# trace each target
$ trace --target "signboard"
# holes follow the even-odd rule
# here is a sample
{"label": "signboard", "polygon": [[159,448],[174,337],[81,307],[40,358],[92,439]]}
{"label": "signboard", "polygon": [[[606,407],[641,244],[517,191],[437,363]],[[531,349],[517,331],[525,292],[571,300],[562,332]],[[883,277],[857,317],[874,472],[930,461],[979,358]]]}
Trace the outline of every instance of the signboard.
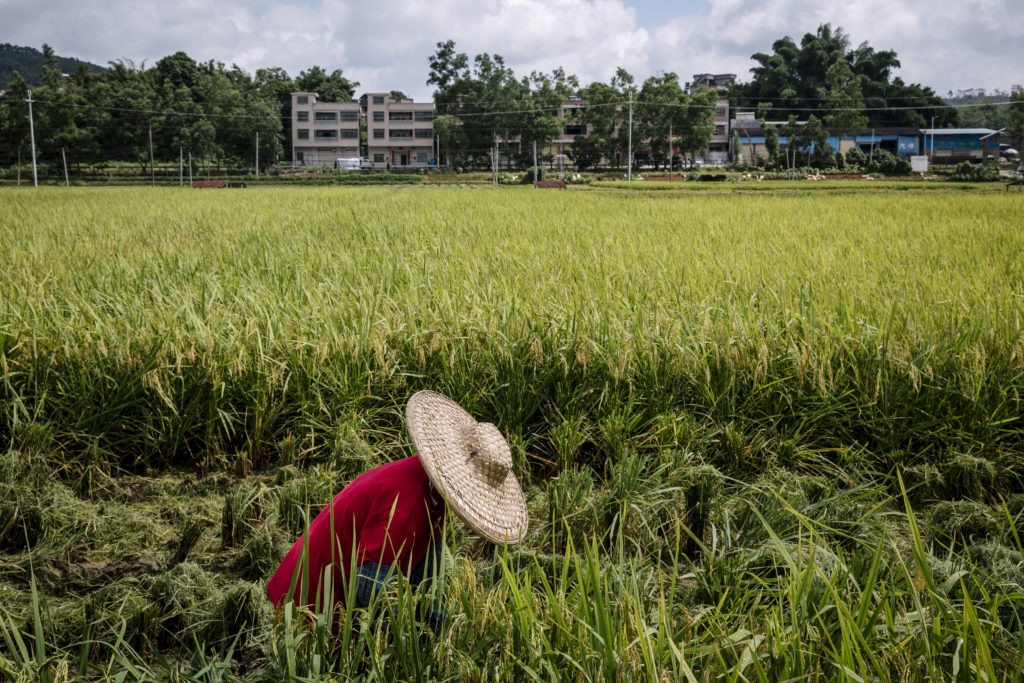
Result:
{"label": "signboard", "polygon": [[915,155],[910,157],[912,172],[919,173],[926,173],[929,169],[929,161],[927,156],[923,155]]}

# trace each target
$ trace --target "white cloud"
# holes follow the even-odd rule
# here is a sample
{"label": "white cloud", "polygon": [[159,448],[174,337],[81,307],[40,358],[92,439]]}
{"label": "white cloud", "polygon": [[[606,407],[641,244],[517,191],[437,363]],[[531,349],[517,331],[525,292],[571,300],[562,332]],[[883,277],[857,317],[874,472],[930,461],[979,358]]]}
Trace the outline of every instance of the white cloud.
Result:
{"label": "white cloud", "polygon": [[107,0],[1,0],[0,42],[38,47],[49,42],[58,53],[103,64],[121,58],[149,64],[180,49],[199,61],[213,60],[238,65],[252,73],[259,67],[281,66],[293,76],[314,65],[341,70],[365,89],[402,90],[418,99],[430,98],[427,60],[438,42],[453,39],[460,52],[501,54],[520,77],[561,66],[584,82],[608,80],[620,65],[640,80],[661,71],[675,71],[683,81],[700,72],[734,72],[743,80],[750,78],[751,53],[771,51],[771,43],[787,34],[796,41],[825,22],[844,29],[854,46],[865,41],[877,50],[895,49],[903,66],[896,74],[906,81],[931,85],[939,93],[972,86],[1008,90],[1013,83],[1024,83],[1024,4],[1016,0],[965,0],[955,3],[936,3],[931,0],[864,0],[843,4],[806,0],[682,0],[670,3],[652,0],[436,0],[427,3],[404,0],[219,0],[190,0],[178,3]]}

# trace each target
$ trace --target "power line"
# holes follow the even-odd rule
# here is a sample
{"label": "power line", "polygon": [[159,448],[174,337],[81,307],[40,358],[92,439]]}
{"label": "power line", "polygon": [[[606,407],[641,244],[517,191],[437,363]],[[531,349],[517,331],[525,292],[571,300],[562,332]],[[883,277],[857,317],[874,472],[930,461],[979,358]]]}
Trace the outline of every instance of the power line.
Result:
{"label": "power line", "polygon": [[[34,103],[48,106],[168,117],[173,116],[201,119],[246,120],[271,120],[292,121],[292,116],[190,112],[174,110],[107,106],[76,102],[64,102],[34,99]],[[802,112],[819,113],[842,112],[877,112],[950,109],[957,110],[985,107],[997,107],[1019,105],[1019,101],[1006,100],[974,103],[948,104],[923,104],[896,106],[889,105],[873,107],[772,107],[769,112]],[[447,108],[451,115],[461,119],[477,117],[545,113],[556,114],[568,108],[565,104],[530,108],[505,108],[481,111],[463,111],[464,108],[476,109],[486,105],[504,104],[498,101],[450,103],[435,105],[435,110]],[[688,102],[666,102],[634,100],[633,107],[656,107],[714,110],[718,104],[705,105]],[[609,107],[626,109],[629,105],[628,99],[618,101],[589,104],[582,100],[569,108],[582,110]],[[754,109],[757,105],[735,105],[733,109]],[[791,99],[814,101],[814,98],[793,98]],[[756,100],[765,103],[773,98]],[[913,99],[908,96],[894,99]],[[824,101],[823,97],[816,101]],[[784,98],[774,98],[778,101]]]}

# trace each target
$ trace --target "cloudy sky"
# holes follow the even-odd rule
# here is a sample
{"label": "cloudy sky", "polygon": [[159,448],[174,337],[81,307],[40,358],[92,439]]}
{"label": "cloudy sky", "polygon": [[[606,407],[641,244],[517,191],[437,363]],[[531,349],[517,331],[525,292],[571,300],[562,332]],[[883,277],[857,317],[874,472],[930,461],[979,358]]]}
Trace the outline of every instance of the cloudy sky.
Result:
{"label": "cloudy sky", "polygon": [[560,66],[584,83],[609,80],[617,66],[623,66],[639,80],[662,71],[675,71],[685,83],[695,73],[733,73],[748,81],[754,52],[770,52],[773,40],[788,35],[796,40],[825,22],[844,29],[854,46],[865,41],[877,50],[895,49],[903,67],[896,73],[906,81],[931,86],[939,94],[974,87],[1009,91],[1013,84],[1024,84],[1024,3],[1020,0],[747,0],[275,0],[131,0],[0,0],[0,42],[37,47],[47,42],[60,54],[102,64],[123,58],[146,66],[181,49],[198,61],[212,60],[238,65],[252,74],[259,67],[279,66],[293,76],[313,65],[339,70],[362,84],[358,90],[400,90],[419,100],[430,100],[427,60],[439,41],[454,40],[458,51],[473,55],[483,52],[502,55],[519,77],[536,70],[548,72]]}

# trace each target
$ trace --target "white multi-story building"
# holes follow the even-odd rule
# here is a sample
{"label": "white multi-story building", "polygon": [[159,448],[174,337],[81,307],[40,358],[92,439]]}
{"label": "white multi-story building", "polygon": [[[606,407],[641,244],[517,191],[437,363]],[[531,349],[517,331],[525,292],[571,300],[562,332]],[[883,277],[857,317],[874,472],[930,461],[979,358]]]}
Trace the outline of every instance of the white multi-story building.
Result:
{"label": "white multi-story building", "polygon": [[561,127],[560,134],[550,142],[547,148],[548,152],[552,157],[555,167],[561,169],[567,167],[571,168],[572,163],[568,156],[576,137],[587,137],[591,132],[591,126],[578,119],[575,114],[586,106],[584,102],[578,95],[573,95],[563,102],[557,114]]}
{"label": "white multi-story building", "polygon": [[[716,101],[714,115],[714,130],[708,145],[707,156],[707,162],[715,164],[727,163],[731,152],[735,154],[736,150],[731,150],[729,100],[723,97]],[[695,74],[692,81],[687,86],[687,91],[692,94],[702,87],[725,92],[735,83],[736,74],[708,74]]]}
{"label": "white multi-story building", "polygon": [[292,135],[293,165],[338,167],[343,159],[360,159],[360,103],[355,101],[339,102],[319,102],[317,93],[292,93]]}
{"label": "white multi-story building", "polygon": [[389,93],[368,93],[359,98],[367,129],[367,155],[373,168],[426,168],[435,166],[434,103],[416,103],[411,99],[396,98]]}

